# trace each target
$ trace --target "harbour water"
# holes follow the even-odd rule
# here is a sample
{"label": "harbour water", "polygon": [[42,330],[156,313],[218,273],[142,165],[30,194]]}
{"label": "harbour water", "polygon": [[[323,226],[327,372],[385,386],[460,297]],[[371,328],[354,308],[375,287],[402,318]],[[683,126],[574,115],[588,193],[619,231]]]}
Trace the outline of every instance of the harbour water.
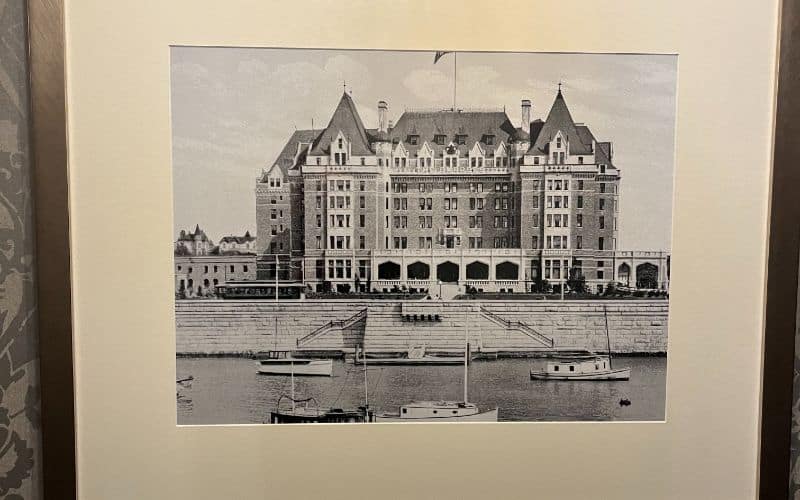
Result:
{"label": "harbour water", "polygon": [[[614,368],[631,367],[630,381],[534,381],[529,378],[530,368],[540,368],[543,361],[520,358],[473,362],[469,367],[469,399],[482,409],[499,408],[499,421],[659,421],[665,418],[666,357],[614,357]],[[177,378],[193,377],[191,387],[178,387],[178,425],[233,424],[253,424],[267,421],[280,396],[290,392],[290,377],[257,375],[255,361],[245,358],[177,358]],[[416,400],[463,400],[463,366],[380,366],[368,367],[369,406],[377,411],[396,411],[399,405]],[[354,408],[364,403],[364,376],[362,366],[334,360],[333,377],[295,377],[295,397],[315,399],[308,406]],[[631,401],[629,406],[620,405],[621,400]]]}

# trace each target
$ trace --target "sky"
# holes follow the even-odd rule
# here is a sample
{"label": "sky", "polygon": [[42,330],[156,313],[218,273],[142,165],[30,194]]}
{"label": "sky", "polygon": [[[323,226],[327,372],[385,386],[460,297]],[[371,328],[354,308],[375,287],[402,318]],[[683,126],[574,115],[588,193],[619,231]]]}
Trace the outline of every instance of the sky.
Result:
{"label": "sky", "polygon": [[456,76],[456,104],[458,108],[504,108],[512,122],[519,126],[521,99],[532,100],[531,119],[545,119],[561,82],[563,95],[575,121],[587,124],[597,140],[614,142],[614,163],[621,171],[618,249],[626,250],[669,250],[671,239],[676,98],[677,55],[646,55],[460,52],[446,55],[434,65],[434,51],[422,52],[193,47],[173,47],[171,53],[171,99],[175,234],[199,224],[216,243],[222,235],[255,233],[255,180],[262,170],[270,167],[294,130],[326,127],[346,85],[367,128],[377,127],[377,101],[388,101],[390,120],[396,121],[406,108],[452,108],[454,72]]}

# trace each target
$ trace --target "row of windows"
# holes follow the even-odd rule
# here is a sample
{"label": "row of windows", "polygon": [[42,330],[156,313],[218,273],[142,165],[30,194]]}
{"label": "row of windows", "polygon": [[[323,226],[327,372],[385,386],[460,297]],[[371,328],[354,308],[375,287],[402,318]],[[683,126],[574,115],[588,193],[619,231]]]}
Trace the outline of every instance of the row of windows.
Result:
{"label": "row of windows", "polygon": [[[351,180],[329,180],[329,191],[351,191]],[[321,180],[316,180],[316,191],[323,191],[323,185]],[[359,191],[366,191],[366,181],[359,181]]]}
{"label": "row of windows", "polygon": [[[213,267],[213,273],[216,273],[220,271],[220,267],[224,267],[225,266],[212,265],[214,266],[204,265],[203,268],[203,273],[206,274],[210,272]],[[194,270],[192,266],[187,267],[187,273],[189,274],[193,273]],[[248,272],[248,265],[244,264],[246,265],[242,265],[242,272]],[[229,272],[235,272],[235,265],[229,265]],[[182,265],[177,265],[177,271],[182,271]]]}

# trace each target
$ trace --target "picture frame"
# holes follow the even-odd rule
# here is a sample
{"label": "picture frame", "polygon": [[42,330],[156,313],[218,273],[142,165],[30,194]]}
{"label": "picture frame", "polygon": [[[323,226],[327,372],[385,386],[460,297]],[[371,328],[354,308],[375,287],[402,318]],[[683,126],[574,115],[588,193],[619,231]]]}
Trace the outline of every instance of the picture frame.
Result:
{"label": "picture frame", "polygon": [[[81,237],[80,235],[67,236],[69,220],[80,211],[83,215],[76,215],[79,221],[86,213],[87,207],[74,201],[68,204],[67,192],[74,179],[67,180],[67,152],[66,148],[67,122],[63,113],[59,122],[58,110],[63,110],[58,98],[64,95],[60,90],[64,82],[58,78],[60,68],[58,58],[53,61],[45,48],[59,48],[59,40],[51,38],[53,30],[63,34],[63,30],[57,29],[62,13],[52,10],[52,2],[46,5],[30,2],[31,24],[32,88],[34,127],[34,157],[36,161],[37,231],[40,236],[38,250],[40,266],[40,280],[54,283],[62,283],[61,287],[49,288],[39,287],[40,315],[48,319],[42,323],[42,359],[43,423],[45,439],[45,481],[51,492],[59,487],[70,488],[71,462],[68,457],[74,457],[76,453],[85,459],[95,453],[100,442],[98,437],[91,438],[87,448],[81,453],[81,442],[75,439],[75,425],[72,420],[73,408],[77,408],[78,436],[80,436],[81,420],[88,418],[90,422],[104,417],[98,413],[99,408],[92,404],[80,405],[81,397],[88,398],[88,392],[81,390],[81,383],[88,383],[89,379],[80,377],[81,370],[86,368],[81,363],[88,363],[87,343],[82,345],[81,339],[87,341],[89,337],[81,337],[89,330],[82,330],[87,324],[75,324],[77,350],[74,358],[68,354],[73,353],[72,338],[70,334],[72,322],[72,304],[67,298],[71,297],[74,288],[70,286],[70,258],[75,259],[77,254],[70,255],[69,242]],[[775,369],[764,370],[764,400],[762,408],[762,416],[773,415],[785,429],[787,413],[779,408],[785,408],[786,398],[785,388],[779,391],[779,384],[785,383],[787,361],[785,352],[788,345],[786,312],[792,304],[775,305],[775,309],[770,309],[769,299],[773,297],[773,285],[768,284],[769,289],[767,299],[767,333],[764,345],[766,359],[775,361]],[[763,498],[769,498],[766,493],[776,491],[767,489],[777,481],[781,458],[777,455],[780,449],[780,434],[777,425],[763,425],[761,437],[761,481],[759,486]],[[491,448],[491,442],[502,442],[520,431],[511,428],[499,430],[486,429],[475,439]],[[126,480],[117,485],[103,484],[96,477],[88,482],[84,490],[88,498],[100,498],[101,493],[106,493],[124,485],[129,487],[133,484]],[[200,438],[201,431],[197,429],[188,429],[184,435],[184,445],[197,451],[202,449]],[[98,19],[77,6],[67,6],[72,15],[71,22],[83,19],[91,25]],[[449,444],[468,435],[460,429],[443,430],[440,438],[433,438]],[[193,36],[188,32],[177,33],[171,36],[173,41],[190,42],[196,43],[197,38],[203,38],[201,26],[209,25],[198,24],[198,31]],[[597,439],[596,426],[588,425],[584,428],[573,427],[574,434],[585,439]],[[241,440],[249,430],[234,430],[239,437],[228,436],[230,446],[246,447],[246,442]],[[518,496],[528,485],[517,483],[508,484],[507,497]],[[780,121],[776,129],[776,169],[773,183],[779,179],[778,167],[779,151],[778,138],[782,137]],[[74,391],[78,396],[78,404],[73,407],[72,390],[67,381],[73,381],[72,364],[76,367],[77,384]],[[773,260],[787,263],[791,253],[788,249],[787,253],[771,252],[770,267]],[[780,335],[772,333],[770,319],[774,317],[776,309],[780,311],[776,321],[780,318]],[[782,221],[790,220],[791,214],[785,211],[780,216],[773,208],[772,225]],[[276,442],[277,446],[286,447],[290,439],[298,438],[298,433],[280,436]],[[625,44],[625,40],[615,39],[599,50],[614,50]],[[139,12],[125,11],[114,18],[118,20],[125,14],[131,15],[139,21],[147,16]],[[81,295],[83,291],[77,293],[76,311],[86,307],[86,298]],[[784,11],[782,20],[784,36],[788,37],[786,24],[794,19]],[[785,206],[780,202],[781,190],[776,188],[774,194],[773,207]],[[61,462],[58,467],[49,468],[47,462],[54,464],[56,457],[67,458],[67,462]],[[327,429],[316,429],[311,432],[313,436],[320,437],[331,430]],[[351,428],[342,432],[350,439],[359,439]],[[676,493],[679,486],[662,488],[661,493]],[[154,267],[163,270],[164,260],[155,259],[152,263]],[[410,435],[404,432],[394,432],[399,439],[408,439]],[[759,19],[767,26],[773,19],[766,15]],[[441,470],[451,478],[459,478],[458,471],[445,472]],[[778,99],[781,103],[781,96],[788,99],[791,94],[788,90],[783,95],[779,89]],[[688,306],[686,300],[677,300],[676,308]],[[688,350],[678,350],[678,357],[684,359],[688,354]],[[84,464],[84,472],[92,471],[93,462]],[[132,461],[137,461],[137,454],[143,451],[134,447]],[[179,471],[177,475],[183,478],[191,477],[189,472]],[[70,122],[70,127],[80,127],[87,122]],[[164,487],[164,477],[160,476],[154,483]],[[79,101],[82,107],[86,101],[74,100],[72,109],[76,109]],[[248,37],[243,35],[238,39],[228,41],[229,43],[241,42]],[[783,283],[782,289],[784,293],[789,290],[791,283]],[[768,381],[776,389],[775,393],[769,391],[766,386]],[[247,471],[243,470],[239,479],[248,480]],[[788,186],[791,175],[784,172],[782,179],[787,181]],[[676,273],[681,276],[681,266],[676,263]],[[637,485],[648,483],[645,479],[634,481]],[[234,491],[243,492],[245,487],[232,487]],[[771,102],[771,98],[760,100],[763,105]],[[680,287],[680,279],[676,278],[679,284],[678,289],[686,291],[686,285]],[[83,372],[86,378],[98,371]],[[152,424],[145,422],[142,427],[152,429]],[[75,162],[85,158],[74,158],[70,152],[70,159]],[[195,443],[188,443],[192,436],[199,440]],[[759,255],[757,248],[747,255]],[[118,433],[112,431],[110,438],[119,437]],[[257,38],[254,32],[247,32],[252,39]],[[686,189],[686,183],[679,183],[677,187]],[[770,245],[780,245],[785,243],[771,241]],[[796,292],[796,271],[794,275],[794,293]],[[57,139],[64,137],[63,145],[58,143]],[[57,229],[62,238],[54,238]],[[672,397],[675,389],[671,388],[668,397]],[[776,233],[772,231],[771,238],[777,239]],[[686,488],[700,484],[691,482]],[[162,196],[164,192],[160,191],[153,196]],[[681,216],[675,225],[680,228]],[[795,271],[797,267],[796,250],[794,267]],[[42,266],[42,262],[48,259],[50,263]],[[75,275],[79,282],[86,279]],[[56,55],[65,53],[55,49]],[[158,358],[160,364],[166,361],[162,358]],[[686,202],[686,197],[681,198],[679,193],[678,198]],[[757,484],[753,477],[752,488]],[[755,394],[748,394],[753,398],[758,399]],[[383,437],[387,437],[386,432],[380,432]],[[96,386],[109,389],[108,385]],[[788,437],[782,444],[788,445]],[[738,14],[734,19],[741,22]],[[759,292],[751,297],[761,296]],[[288,483],[283,482],[282,486],[287,487]],[[121,41],[112,39],[110,43]],[[780,78],[786,76],[781,71]],[[788,464],[783,471],[788,472]],[[792,328],[792,347],[794,331]],[[614,448],[615,452],[620,453],[619,449]],[[71,487],[76,488],[74,480]],[[225,38],[220,35],[216,40]],[[756,273],[747,275],[752,278]],[[685,321],[678,324],[688,325]],[[37,29],[46,30],[37,33]],[[760,379],[756,385],[762,385]],[[767,486],[767,477],[771,478]],[[163,79],[163,72],[158,76]],[[784,69],[782,54],[782,71]],[[779,104],[778,118],[781,109]],[[739,422],[746,426],[747,422]],[[746,494],[745,490],[737,490]],[[619,436],[614,430],[613,435]],[[166,393],[159,393],[162,397]],[[112,350],[110,354],[117,352]],[[752,326],[751,320],[748,325]]]}
{"label": "picture frame", "polygon": [[798,300],[798,263],[800,244],[800,204],[794,195],[800,187],[800,173],[791,160],[800,150],[796,140],[797,134],[794,117],[800,112],[800,96],[796,82],[800,63],[798,52],[800,47],[798,7],[795,2],[784,1],[781,12],[779,65],[777,81],[774,156],[772,171],[769,252],[767,266],[764,353],[762,383],[759,488],[760,498],[775,498],[790,497],[790,485],[796,486],[792,456],[792,437],[797,431],[793,429],[792,409],[797,403],[794,398]]}

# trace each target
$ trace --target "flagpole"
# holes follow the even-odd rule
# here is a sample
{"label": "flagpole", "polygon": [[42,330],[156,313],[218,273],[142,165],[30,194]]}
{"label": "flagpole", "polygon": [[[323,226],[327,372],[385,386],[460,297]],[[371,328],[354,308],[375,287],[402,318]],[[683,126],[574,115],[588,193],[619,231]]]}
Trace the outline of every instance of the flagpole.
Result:
{"label": "flagpole", "polygon": [[457,91],[456,93],[457,87],[457,52],[454,52],[454,84],[453,111],[456,112],[456,101]]}

